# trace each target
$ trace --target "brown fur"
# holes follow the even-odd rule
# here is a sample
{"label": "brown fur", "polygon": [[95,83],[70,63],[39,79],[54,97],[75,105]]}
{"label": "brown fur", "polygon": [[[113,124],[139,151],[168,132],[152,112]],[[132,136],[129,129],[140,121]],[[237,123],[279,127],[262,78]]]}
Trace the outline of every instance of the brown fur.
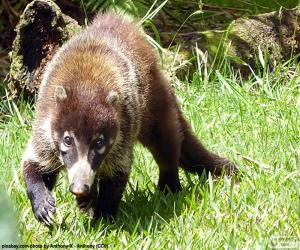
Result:
{"label": "brown fur", "polygon": [[[73,131],[81,142],[81,151],[83,152],[92,139],[99,131],[109,138],[115,139],[112,145],[105,144],[108,149],[100,167],[96,165],[97,177],[89,195],[82,197],[77,197],[78,205],[85,208],[90,200],[95,210],[94,217],[115,215],[131,169],[133,144],[138,140],[150,150],[159,166],[159,176],[158,187],[163,190],[167,187],[174,192],[181,190],[178,173],[179,165],[189,172],[201,173],[204,169],[213,173],[220,175],[223,170],[227,173],[236,172],[235,166],[229,161],[206,150],[196,137],[192,133],[178,106],[170,84],[163,75],[155,52],[147,42],[135,23],[126,21],[121,17],[115,14],[110,13],[103,15],[98,15],[90,26],[80,35],[72,39],[59,51],[50,64],[44,76],[39,95],[37,109],[37,115],[32,138],[32,146],[28,146],[28,153],[32,147],[34,154],[29,157],[26,153],[23,159],[24,177],[33,209],[37,218],[47,224],[51,223],[47,202],[43,206],[43,200],[47,200],[50,196],[47,190],[51,190],[61,164],[60,141],[64,131]],[[47,125],[46,119],[50,119],[50,135]],[[54,164],[57,171],[51,174],[46,173],[54,169]],[[45,179],[52,183],[50,188]],[[99,195],[95,191],[99,185]],[[74,153],[73,158],[78,156]]]}

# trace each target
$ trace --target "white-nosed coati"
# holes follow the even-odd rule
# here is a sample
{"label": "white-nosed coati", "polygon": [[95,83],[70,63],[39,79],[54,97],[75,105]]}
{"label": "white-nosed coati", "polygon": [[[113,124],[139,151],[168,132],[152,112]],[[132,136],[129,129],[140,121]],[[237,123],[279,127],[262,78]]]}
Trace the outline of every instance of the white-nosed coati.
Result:
{"label": "white-nosed coati", "polygon": [[117,14],[107,13],[96,17],[91,25],[80,34],[74,37],[59,49],[45,71],[38,96],[36,116],[32,137],[28,143],[22,162],[23,172],[29,198],[36,218],[47,225],[51,224],[55,207],[55,202],[50,192],[53,188],[59,171],[65,166],[68,173],[70,191],[75,194],[80,208],[86,208],[89,203],[93,206],[95,218],[115,216],[120,201],[131,170],[134,143],[138,140],[150,150],[159,166],[159,175],[158,188],[163,191],[167,186],[173,193],[181,189],[178,173],[179,166],[190,172],[201,173],[204,169],[220,176],[223,170],[228,174],[237,171],[236,167],[228,160],[208,151],[192,133],[177,104],[170,84],[163,75],[155,52],[146,41],[136,23],[127,21]]}

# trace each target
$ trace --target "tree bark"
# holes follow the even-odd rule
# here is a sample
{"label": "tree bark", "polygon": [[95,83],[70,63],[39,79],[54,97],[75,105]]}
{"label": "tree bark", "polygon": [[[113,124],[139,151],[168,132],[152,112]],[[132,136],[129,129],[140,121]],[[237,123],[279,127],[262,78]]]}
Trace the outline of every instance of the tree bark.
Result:
{"label": "tree bark", "polygon": [[16,37],[13,43],[11,55],[11,67],[8,76],[8,87],[11,93],[14,97],[18,96],[23,92],[26,97],[32,97],[39,87],[40,83],[45,67],[56,51],[61,45],[76,33],[82,29],[75,20],[62,13],[59,7],[53,2],[49,0],[36,0],[27,5],[16,28]]}

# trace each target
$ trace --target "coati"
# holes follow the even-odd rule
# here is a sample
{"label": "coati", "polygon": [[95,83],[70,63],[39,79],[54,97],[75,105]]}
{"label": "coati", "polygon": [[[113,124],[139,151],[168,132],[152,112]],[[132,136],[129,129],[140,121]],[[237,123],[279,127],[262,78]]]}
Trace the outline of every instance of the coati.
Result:
{"label": "coati", "polygon": [[217,175],[223,172],[229,174],[237,172],[237,168],[228,160],[208,151],[194,135],[179,108],[170,84],[162,73],[155,51],[146,41],[136,22],[126,20],[116,13],[97,14],[91,25],[78,35],[72,38],[61,47],[48,65],[42,80],[37,101],[36,118],[33,127],[33,131],[22,160],[23,175],[27,188],[27,192],[36,219],[48,225],[52,223],[55,210],[55,201],[51,194],[60,170],[66,168],[69,181],[69,190],[75,195],[80,208],[85,209],[90,205],[94,212],[94,218],[115,216],[131,170],[134,142],[139,141],[150,150],[159,167],[159,175],[158,186],[160,190],[176,192],[181,189],[178,172],[179,166],[188,171],[201,174],[205,170]]}

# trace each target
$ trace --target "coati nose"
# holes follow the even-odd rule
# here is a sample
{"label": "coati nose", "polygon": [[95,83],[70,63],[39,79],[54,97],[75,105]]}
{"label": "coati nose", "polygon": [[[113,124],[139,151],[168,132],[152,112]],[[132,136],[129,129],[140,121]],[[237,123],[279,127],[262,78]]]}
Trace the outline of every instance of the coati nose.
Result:
{"label": "coati nose", "polygon": [[88,194],[89,192],[89,186],[85,184],[83,185],[75,185],[75,183],[72,183],[69,187],[70,192],[77,196],[84,196]]}

